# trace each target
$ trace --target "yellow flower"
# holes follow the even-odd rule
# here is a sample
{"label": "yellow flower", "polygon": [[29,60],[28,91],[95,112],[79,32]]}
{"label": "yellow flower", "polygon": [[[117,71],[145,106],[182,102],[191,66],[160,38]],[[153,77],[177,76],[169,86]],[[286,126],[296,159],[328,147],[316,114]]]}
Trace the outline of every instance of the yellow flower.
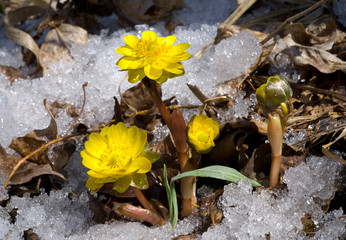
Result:
{"label": "yellow flower", "polygon": [[197,152],[202,153],[208,153],[214,145],[214,139],[218,137],[219,135],[219,126],[217,122],[203,114],[201,115],[196,115],[192,117],[188,125],[187,135],[188,137],[188,142],[194,147]]}
{"label": "yellow flower", "polygon": [[99,189],[106,183],[114,183],[113,189],[121,193],[126,191],[130,185],[142,189],[146,189],[148,186],[147,178],[145,173],[149,172],[153,162],[157,160],[161,155],[146,149],[147,141],[147,135],[146,131],[141,131],[135,126],[127,128],[125,124],[121,122],[119,124],[103,128],[100,133],[91,133],[88,140],[85,144],[85,149],[81,153],[83,160],[82,162],[84,166],[90,169],[88,172],[89,178],[86,183],[86,185],[89,189],[97,191]]}
{"label": "yellow flower", "polygon": [[146,76],[160,84],[164,82],[169,78],[180,76],[184,74],[184,69],[181,63],[181,61],[189,59],[192,55],[185,51],[191,46],[187,43],[181,43],[174,46],[173,45],[176,40],[176,36],[158,37],[156,33],[152,31],[144,31],[142,34],[142,38],[140,39],[133,35],[128,35],[124,37],[126,45],[116,49],[116,53],[123,55],[116,63],[121,69],[128,71],[129,76],[128,81],[132,83],[138,82]]}

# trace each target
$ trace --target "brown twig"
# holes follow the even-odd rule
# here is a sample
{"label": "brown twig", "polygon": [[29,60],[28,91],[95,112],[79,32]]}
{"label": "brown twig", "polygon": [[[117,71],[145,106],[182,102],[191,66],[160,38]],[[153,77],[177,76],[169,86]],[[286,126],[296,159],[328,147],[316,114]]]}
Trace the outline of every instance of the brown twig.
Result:
{"label": "brown twig", "polygon": [[86,91],[85,89],[88,84],[88,82],[86,82],[82,85],[84,98],[83,100],[83,104],[81,109],[78,115],[70,126],[66,132],[64,136],[66,136],[68,133],[73,127],[76,123],[80,117],[84,110],[84,109],[86,102]]}
{"label": "brown twig", "polygon": [[271,34],[261,41],[261,45],[263,45],[268,41],[274,36],[280,32],[285,26],[306,15],[308,13],[314,10],[319,7],[324,3],[328,1],[329,0],[320,0],[320,1],[316,3],[310,7],[303,11],[289,18],[288,18],[275,29]]}
{"label": "brown twig", "polygon": [[302,85],[297,87],[304,90],[308,90],[312,92],[319,93],[321,94],[330,96],[338,99],[342,101],[346,102],[346,97],[344,95],[337,93],[333,91],[328,90],[314,87],[306,86],[307,85]]}

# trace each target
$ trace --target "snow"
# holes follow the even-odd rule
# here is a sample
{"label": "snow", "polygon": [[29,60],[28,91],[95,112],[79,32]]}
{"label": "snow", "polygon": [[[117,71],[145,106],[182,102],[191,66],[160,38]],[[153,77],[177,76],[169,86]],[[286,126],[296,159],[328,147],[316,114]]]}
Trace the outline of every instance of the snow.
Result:
{"label": "snow", "polygon": [[284,181],[287,185],[287,190],[271,191],[263,189],[253,193],[250,181],[242,181],[237,184],[232,183],[226,186],[222,198],[220,206],[223,209],[225,217],[222,222],[214,228],[210,228],[207,232],[202,235],[202,240],[213,239],[266,239],[266,235],[270,235],[272,239],[304,239],[305,235],[302,231],[303,226],[301,220],[305,213],[309,213],[317,228],[317,234],[311,239],[335,239],[342,236],[346,231],[346,225],[343,219],[339,218],[342,214],[342,209],[332,211],[326,216],[321,209],[324,201],[332,198],[336,188],[334,183],[337,179],[337,175],[341,168],[341,164],[329,158],[325,157],[309,156],[306,163],[301,164],[295,168],[291,168],[285,172]]}

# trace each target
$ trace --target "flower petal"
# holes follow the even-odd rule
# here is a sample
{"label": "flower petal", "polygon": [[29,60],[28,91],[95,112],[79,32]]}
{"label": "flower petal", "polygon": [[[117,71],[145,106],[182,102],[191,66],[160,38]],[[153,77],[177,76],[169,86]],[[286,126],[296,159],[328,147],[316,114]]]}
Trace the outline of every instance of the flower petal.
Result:
{"label": "flower petal", "polygon": [[149,172],[152,166],[151,161],[144,157],[139,157],[137,158],[132,160],[130,164],[127,169],[128,172],[145,173]]}
{"label": "flower petal", "polygon": [[144,69],[142,68],[138,69],[130,70],[128,72],[128,81],[131,83],[135,83],[141,80],[146,76],[144,72]]}
{"label": "flower petal", "polygon": [[170,63],[180,62],[184,60],[186,60],[190,58],[191,58],[191,54],[187,52],[183,52],[183,53],[177,55],[169,56],[168,54],[164,57],[161,59],[163,60]]}
{"label": "flower petal", "polygon": [[125,70],[128,69],[135,69],[143,67],[142,65],[143,65],[141,61],[139,61],[139,58],[127,56],[123,56],[125,57],[120,58],[116,63],[120,68]]}
{"label": "flower petal", "polygon": [[179,74],[183,73],[183,67],[181,63],[179,62],[175,63],[168,63],[166,67],[163,69],[171,73],[175,74]]}
{"label": "flower petal", "polygon": [[147,142],[147,134],[145,130],[139,131],[139,129],[135,126],[133,126],[128,129],[127,141],[128,139],[128,145],[131,146],[132,157],[135,158],[139,157],[138,156],[143,150]]}
{"label": "flower petal", "polygon": [[139,157],[143,157],[148,159],[152,163],[159,159],[161,155],[161,154],[151,151],[147,149],[144,149],[140,155],[139,156]]}
{"label": "flower petal", "polygon": [[175,42],[177,38],[174,36],[168,36],[164,38],[163,41],[164,42],[166,43],[167,47],[172,47]]}
{"label": "flower petal", "polygon": [[115,182],[113,188],[114,190],[120,193],[122,193],[126,191],[130,185],[132,181],[131,177],[127,175],[126,175]]}
{"label": "flower petal", "polygon": [[104,152],[108,150],[108,142],[106,138],[100,134],[98,133],[91,133],[89,137],[89,140],[85,143],[85,147],[89,154],[96,158],[100,158],[100,157]]}
{"label": "flower petal", "polygon": [[116,53],[126,56],[129,56],[136,57],[137,55],[135,51],[133,51],[133,49],[126,45],[127,46],[120,47],[116,49]]}
{"label": "flower petal", "polygon": [[86,187],[89,189],[96,191],[100,189],[104,184],[102,183],[97,183],[95,180],[97,179],[93,177],[89,177],[86,183]]}
{"label": "flower petal", "polygon": [[125,43],[131,47],[131,48],[135,48],[137,45],[139,41],[139,40],[136,36],[132,35],[126,35],[124,38]]}
{"label": "flower petal", "polygon": [[149,186],[146,174],[135,174],[131,175],[132,179],[131,186],[141,189],[147,189]]}
{"label": "flower petal", "polygon": [[190,47],[190,44],[186,43],[181,43],[179,44],[178,44],[174,46],[170,49],[170,54],[174,55],[183,53],[184,52]]}
{"label": "flower petal", "polygon": [[81,150],[81,155],[83,159],[82,164],[87,168],[97,170],[99,169],[99,165],[100,159],[93,157],[87,150],[83,150],[82,152]]}
{"label": "flower petal", "polygon": [[113,125],[111,126],[109,130],[108,137],[109,141],[109,145],[112,147],[120,145],[123,145],[125,138],[126,140],[127,134],[127,129],[126,125],[122,122],[117,123],[119,124]]}
{"label": "flower petal", "polygon": [[151,42],[156,41],[157,37],[157,34],[155,32],[151,31],[144,31],[142,34],[142,40],[145,41],[149,41]]}
{"label": "flower petal", "polygon": [[86,173],[90,176],[96,178],[103,178],[108,177],[102,173],[98,172],[94,170],[90,170]]}
{"label": "flower petal", "polygon": [[160,78],[162,75],[162,69],[158,69],[154,68],[151,64],[149,64],[144,67],[144,72],[148,78],[149,78],[153,80]]}

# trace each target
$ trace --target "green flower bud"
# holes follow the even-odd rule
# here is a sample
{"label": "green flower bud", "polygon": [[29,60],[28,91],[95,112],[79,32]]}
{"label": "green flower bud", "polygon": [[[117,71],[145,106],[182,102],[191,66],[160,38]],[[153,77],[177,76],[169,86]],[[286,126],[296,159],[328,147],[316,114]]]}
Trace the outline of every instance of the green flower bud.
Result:
{"label": "green flower bud", "polygon": [[256,94],[258,103],[268,111],[273,111],[281,108],[282,113],[286,116],[289,112],[289,101],[293,94],[292,90],[288,82],[282,78],[276,75],[268,78],[266,84],[262,84],[256,91]]}

